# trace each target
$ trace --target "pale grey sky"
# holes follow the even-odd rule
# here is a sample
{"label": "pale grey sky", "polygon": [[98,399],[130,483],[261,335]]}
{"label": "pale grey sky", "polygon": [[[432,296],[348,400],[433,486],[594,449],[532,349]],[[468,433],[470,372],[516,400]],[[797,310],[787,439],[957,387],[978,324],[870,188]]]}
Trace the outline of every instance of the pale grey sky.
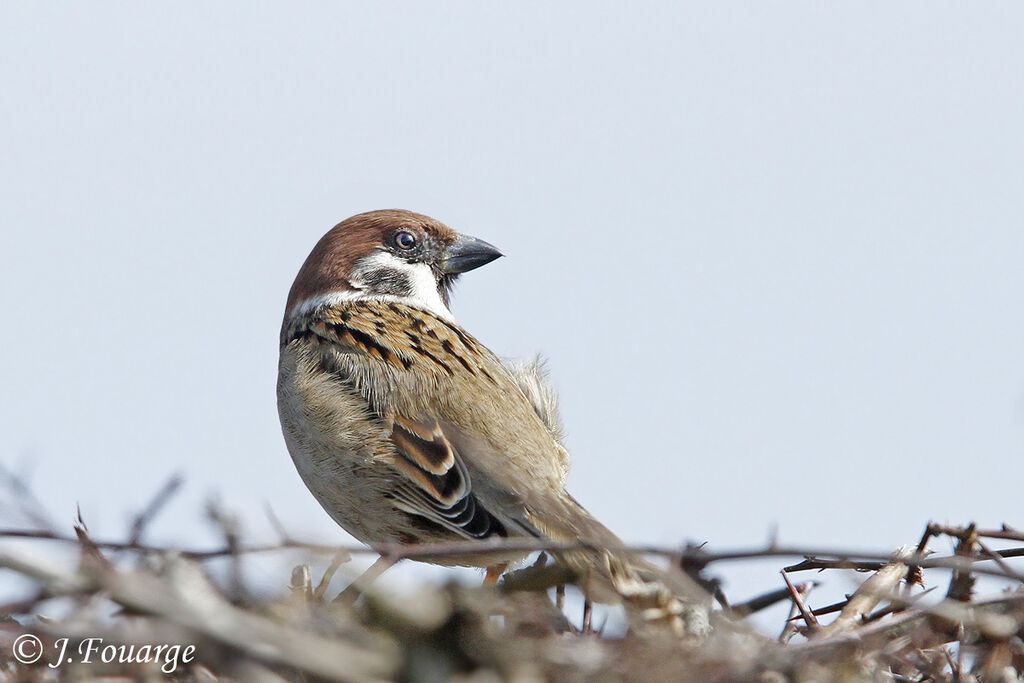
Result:
{"label": "pale grey sky", "polygon": [[469,330],[502,356],[546,355],[561,395],[574,464],[570,490],[601,519],[630,541],[672,543],[693,538],[719,547],[761,543],[775,524],[786,541],[883,549],[915,540],[928,520],[1024,523],[1024,228],[1024,6],[1017,2],[416,3],[412,2],[246,2],[211,3],[3,3],[0,7],[2,81],[0,179],[0,296],[5,314],[0,429],[3,463],[31,474],[37,491],[60,521],[69,524],[78,501],[96,536],[122,536],[129,517],[172,472],[184,472],[189,486],[153,531],[153,539],[195,543],[205,538],[197,503],[213,492],[241,513],[253,538],[270,538],[264,502],[296,533],[325,542],[348,542],[300,483],[280,437],[274,398],[278,326],[290,280],[316,239],[339,220],[366,209],[400,207],[424,212],[501,247],[508,257],[464,277],[455,295],[454,313]]}

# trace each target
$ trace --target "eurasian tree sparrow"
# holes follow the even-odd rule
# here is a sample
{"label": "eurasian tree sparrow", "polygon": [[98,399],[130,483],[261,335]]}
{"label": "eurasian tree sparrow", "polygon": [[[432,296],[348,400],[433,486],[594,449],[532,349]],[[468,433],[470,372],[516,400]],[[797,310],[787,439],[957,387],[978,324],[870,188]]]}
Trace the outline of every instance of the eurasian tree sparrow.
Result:
{"label": "eurasian tree sparrow", "polygon": [[[502,254],[488,243],[458,233],[434,219],[408,211],[386,210],[355,215],[331,229],[313,248],[290,289],[281,333],[278,403],[285,441],[302,479],[331,517],[352,535],[366,543],[412,543],[513,536],[537,537],[567,542],[582,540],[596,548],[621,549],[620,541],[565,491],[568,455],[559,442],[560,428],[553,394],[535,367],[511,369],[456,322],[448,306],[450,289],[457,276],[495,260]],[[611,580],[619,594],[624,589],[623,564],[580,551],[559,556],[583,577],[594,571]],[[491,578],[500,573],[509,557],[491,555],[436,562],[488,566]]]}

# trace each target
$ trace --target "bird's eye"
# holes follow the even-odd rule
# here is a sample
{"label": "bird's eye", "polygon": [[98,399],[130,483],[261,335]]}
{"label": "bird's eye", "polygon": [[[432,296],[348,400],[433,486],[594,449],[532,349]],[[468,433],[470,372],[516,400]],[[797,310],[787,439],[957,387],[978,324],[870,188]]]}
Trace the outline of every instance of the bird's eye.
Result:
{"label": "bird's eye", "polygon": [[405,231],[400,231],[394,235],[393,240],[394,244],[400,249],[405,250],[410,250],[416,245],[417,241],[416,236],[409,232]]}

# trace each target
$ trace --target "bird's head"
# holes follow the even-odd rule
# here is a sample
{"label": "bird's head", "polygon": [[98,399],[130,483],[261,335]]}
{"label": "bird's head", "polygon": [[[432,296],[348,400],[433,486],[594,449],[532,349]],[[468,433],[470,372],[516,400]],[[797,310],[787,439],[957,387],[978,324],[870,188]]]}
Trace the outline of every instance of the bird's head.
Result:
{"label": "bird's head", "polygon": [[392,300],[422,308],[451,319],[448,307],[451,286],[460,274],[489,263],[503,255],[495,247],[481,240],[461,234],[433,218],[404,210],[380,210],[356,215],[338,224],[321,238],[302,265],[289,293],[286,311],[286,318],[321,303],[362,298]]}

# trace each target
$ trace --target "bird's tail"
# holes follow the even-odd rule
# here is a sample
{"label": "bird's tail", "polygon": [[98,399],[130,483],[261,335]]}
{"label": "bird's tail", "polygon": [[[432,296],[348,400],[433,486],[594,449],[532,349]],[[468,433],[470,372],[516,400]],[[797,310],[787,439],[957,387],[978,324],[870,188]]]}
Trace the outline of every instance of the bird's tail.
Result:
{"label": "bird's tail", "polygon": [[[572,571],[587,597],[595,602],[624,604],[633,622],[638,625],[668,624],[679,635],[702,637],[708,633],[711,602],[710,594],[679,568],[664,569],[653,564],[636,552],[629,550],[619,538],[570,497],[559,502],[563,509],[534,516],[532,520],[542,534],[554,540],[574,545],[572,549],[555,552],[558,561]],[[539,520],[558,520],[557,524],[544,523]]]}

